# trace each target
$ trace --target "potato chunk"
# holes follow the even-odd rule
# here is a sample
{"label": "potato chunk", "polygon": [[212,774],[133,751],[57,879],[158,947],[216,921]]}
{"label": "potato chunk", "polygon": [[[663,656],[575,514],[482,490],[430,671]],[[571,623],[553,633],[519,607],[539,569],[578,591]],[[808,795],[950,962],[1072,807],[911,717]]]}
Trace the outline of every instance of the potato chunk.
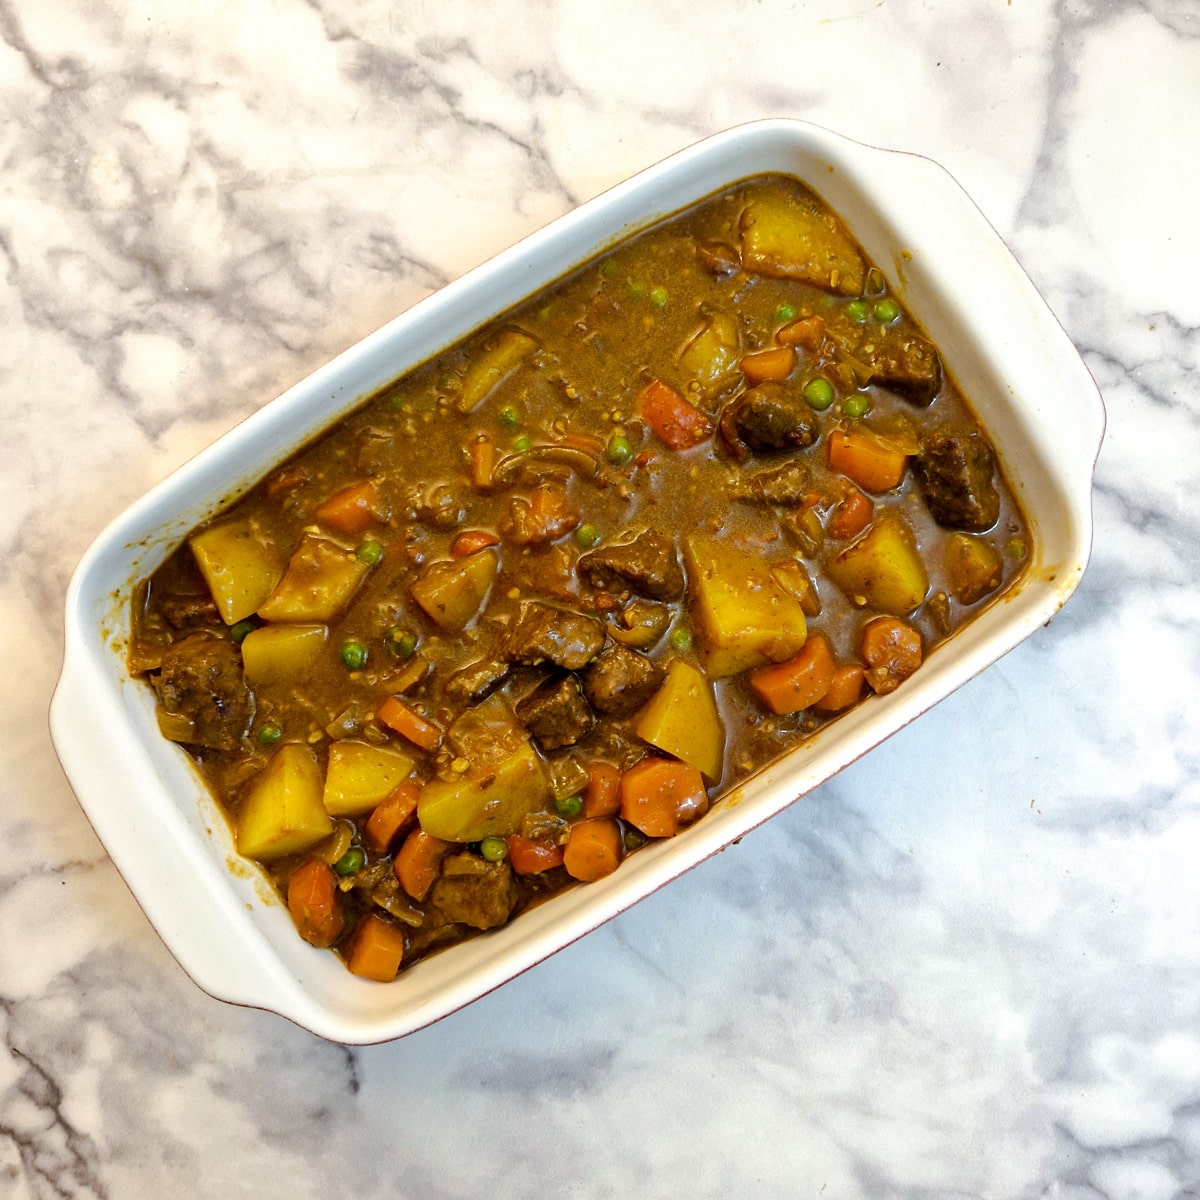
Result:
{"label": "potato chunk", "polygon": [[895,513],[885,512],[869,526],[855,541],[828,558],[825,565],[827,574],[853,601],[885,613],[901,616],[911,613],[922,603],[929,588],[928,576],[910,529],[902,517]]}
{"label": "potato chunk", "polygon": [[705,396],[718,391],[725,382],[730,379],[738,368],[740,356],[739,324],[731,314],[717,311],[707,316],[704,324],[682,349],[679,359],[679,365],[685,379],[696,381]]}
{"label": "potato chunk", "polygon": [[492,348],[484,351],[472,359],[466,369],[456,403],[459,412],[468,413],[474,410],[499,383],[540,348],[536,340],[520,330],[511,328],[500,331]]}
{"label": "potato chunk", "polygon": [[794,195],[772,189],[752,187],[747,190],[746,204],[740,220],[742,263],[745,270],[768,276],[798,279],[843,295],[860,295],[864,284],[865,264],[858,247],[831,213],[812,194]]}
{"label": "potato chunk", "polygon": [[346,740],[336,742],[330,747],[322,800],[325,809],[331,816],[351,816],[367,812],[384,799],[410,774],[415,761],[414,756],[399,748],[373,745],[363,742]]}
{"label": "potato chunk", "polygon": [[369,570],[367,565],[359,561],[354,552],[328,539],[309,533],[304,536],[289,562],[283,577],[257,613],[266,620],[282,622],[330,622],[347,607]]}
{"label": "potato chunk", "polygon": [[463,558],[435,562],[426,567],[411,588],[413,597],[434,623],[447,632],[460,632],[480,610],[498,570],[498,557],[493,550],[483,550]]}
{"label": "potato chunk", "polygon": [[1000,554],[990,542],[966,533],[953,533],[947,540],[945,551],[945,562],[951,590],[958,601],[965,605],[974,604],[998,587],[1002,578],[1003,566]]}
{"label": "potato chunk", "polygon": [[322,804],[323,775],[313,751],[302,743],[288,743],[281,747],[252,785],[248,796],[237,812],[235,827],[236,842],[240,853],[252,859],[270,860],[305,850],[333,832],[333,822]]}
{"label": "potato chunk", "polygon": [[211,526],[192,537],[189,543],[198,566],[209,588],[222,620],[231,625],[253,614],[276,587],[283,570],[274,552],[259,539],[248,521],[234,521]]}
{"label": "potato chunk", "polygon": [[758,555],[729,546],[710,537],[697,534],[684,539],[684,554],[688,569],[688,598],[699,633],[700,657],[710,679],[721,678],[774,661],[784,661],[800,651],[806,637],[806,619],[800,601],[784,589],[774,576],[771,563]]}
{"label": "potato chunk", "polygon": [[525,816],[545,803],[550,795],[550,784],[544,765],[530,742],[526,743],[497,766],[480,772],[470,771],[459,780],[434,779],[424,785],[418,803],[418,819],[424,833],[444,841],[468,843],[492,836],[506,836],[519,832]]}
{"label": "potato chunk", "polygon": [[676,658],[667,665],[665,681],[640,712],[634,727],[637,735],[648,743],[698,769],[712,782],[720,780],[723,770],[724,732],[717,709],[712,686],[704,673],[684,659]]}
{"label": "potato chunk", "polygon": [[306,672],[317,661],[326,645],[328,629],[322,624],[264,626],[247,634],[241,645],[242,660],[246,678],[252,686],[294,679]]}

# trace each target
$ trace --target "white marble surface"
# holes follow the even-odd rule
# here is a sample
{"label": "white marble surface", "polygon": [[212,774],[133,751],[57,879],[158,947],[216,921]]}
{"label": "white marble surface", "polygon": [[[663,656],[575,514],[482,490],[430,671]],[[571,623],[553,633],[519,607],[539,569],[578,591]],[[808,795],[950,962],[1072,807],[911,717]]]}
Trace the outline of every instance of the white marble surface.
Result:
{"label": "white marble surface", "polygon": [[[1200,634],[1195,599],[1200,583],[1200,5],[1194,0],[762,0],[758,3],[385,3],[380,0],[0,1],[0,847],[0,1196],[22,1200],[180,1196],[318,1197],[631,1196],[1142,1198],[1200,1196]],[[61,598],[76,559],[104,522],[217,434],[422,294],[605,186],[706,133],[766,114],[804,117],[872,143],[924,152],[950,168],[1010,244],[1078,344],[1106,397],[1110,427],[1096,476],[1094,561],[1078,595],[1050,627],[870,757],[714,861],[473,1007],[399,1043],[348,1052],[267,1015],[213,1002],[182,975],[121,883],[63,779],[47,737],[46,710],[59,663]]]}

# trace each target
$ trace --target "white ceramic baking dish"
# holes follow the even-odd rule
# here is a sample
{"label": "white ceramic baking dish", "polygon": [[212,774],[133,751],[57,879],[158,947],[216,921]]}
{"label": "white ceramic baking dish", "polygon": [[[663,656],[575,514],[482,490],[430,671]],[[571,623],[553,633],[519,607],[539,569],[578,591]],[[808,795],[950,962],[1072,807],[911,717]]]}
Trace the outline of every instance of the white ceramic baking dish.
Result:
{"label": "white ceramic baking dish", "polygon": [[[198,985],[219,999],[274,1011],[325,1037],[350,1044],[404,1036],[468,1003],[568,944],[771,817],[936,703],[1048,621],[1076,587],[1089,555],[1091,477],[1103,430],[1104,410],[1096,386],[1060,326],[999,237],[951,177],[927,158],[866,147],[805,123],[775,120],[735,128],[682,151],[554,222],[418,304],[268,405],[190,461],[111,524],[90,547],[76,571],[67,597],[65,661],[51,711],[51,731],[64,768],[93,826],[165,944]],[[943,353],[945,362],[992,436],[1034,533],[1034,559],[1018,587],[931,655],[920,671],[892,695],[872,698],[734,791],[684,835],[646,847],[605,880],[568,891],[501,928],[417,963],[388,986],[355,978],[331,953],[311,948],[298,937],[286,910],[255,867],[238,858],[226,823],[185,753],[158,734],[151,688],[128,674],[125,659],[132,585],[153,570],[190,530],[249,488],[271,468],[382,386],[628,234],[746,177],[764,172],[787,172],[804,180],[841,216]]]}

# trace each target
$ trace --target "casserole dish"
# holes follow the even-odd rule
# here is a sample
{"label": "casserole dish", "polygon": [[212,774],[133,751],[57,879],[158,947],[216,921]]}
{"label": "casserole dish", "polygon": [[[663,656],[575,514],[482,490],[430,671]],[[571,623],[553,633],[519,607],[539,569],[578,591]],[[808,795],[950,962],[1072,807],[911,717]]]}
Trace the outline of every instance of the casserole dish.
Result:
{"label": "casserole dish", "polygon": [[[1089,555],[1091,476],[1103,429],[1103,410],[1094,384],[1068,339],[996,234],[948,175],[926,159],[868,148],[799,122],[768,121],[733,130],[687,149],[562,218],[425,300],[297,385],[188,463],[114,522],[84,555],[67,595],[65,665],[51,710],[52,733],[64,767],[96,831],[167,946],[199,985],[222,1000],[268,1008],[327,1038],[359,1044],[402,1036],[467,1003],[580,936],[769,818],[944,697],[1048,620],[1076,587]],[[131,590],[191,531],[379,389],[624,237],[744,178],[770,172],[798,176],[839,215],[934,342],[994,443],[1032,532],[1032,557],[1017,585],[929,657],[920,672],[895,693],[874,697],[729,792],[686,836],[648,845],[606,880],[559,895],[505,927],[417,963],[394,984],[383,987],[348,974],[336,959],[297,940],[290,916],[264,877],[236,853],[228,822],[186,754],[158,734],[153,692],[127,670]],[[988,296],[987,325],[971,325],[969,296]]]}

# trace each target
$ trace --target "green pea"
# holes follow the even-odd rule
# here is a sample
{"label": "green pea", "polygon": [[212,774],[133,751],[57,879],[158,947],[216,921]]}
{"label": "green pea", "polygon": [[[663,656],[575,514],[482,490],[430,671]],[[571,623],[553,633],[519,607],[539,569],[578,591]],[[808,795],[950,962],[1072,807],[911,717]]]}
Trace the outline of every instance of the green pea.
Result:
{"label": "green pea", "polygon": [[406,658],[412,655],[417,647],[418,641],[416,634],[400,627],[392,627],[384,633],[384,643],[397,658]]}
{"label": "green pea", "polygon": [[341,877],[346,877],[356,874],[364,868],[366,860],[366,855],[360,847],[352,846],[333,866],[334,873]]}
{"label": "green pea", "polygon": [[499,415],[500,422],[503,426],[510,427],[516,426],[519,422],[520,418],[519,412],[513,406],[508,406],[503,409]]}
{"label": "green pea", "polygon": [[266,724],[259,728],[258,735],[259,742],[265,745],[274,745],[282,741],[283,731],[277,724]]}
{"label": "green pea", "polygon": [[646,292],[646,288],[643,282],[636,280],[630,280],[628,284],[628,290],[630,295],[634,298],[640,298],[644,296]]}
{"label": "green pea", "polygon": [[1010,558],[1018,561],[1024,559],[1027,553],[1027,547],[1024,538],[1015,537],[1008,540],[1006,544],[1006,550]]}
{"label": "green pea", "polygon": [[576,530],[575,537],[578,544],[585,549],[595,546],[601,539],[601,533],[594,524],[587,523],[582,525]]}
{"label": "green pea", "polygon": [[866,323],[870,315],[870,306],[867,301],[860,299],[856,299],[849,302],[846,307],[846,310],[851,319],[858,324],[862,324]]}
{"label": "green pea", "polygon": [[874,315],[879,322],[887,324],[896,320],[900,312],[899,304],[889,296],[877,301],[874,307]]}
{"label": "green pea", "polygon": [[504,838],[492,836],[483,839],[480,844],[480,854],[487,862],[498,863],[504,861],[508,854],[507,844]]}
{"label": "green pea", "polygon": [[600,266],[600,273],[602,277],[607,278],[611,277],[615,272],[617,268],[617,263],[615,259],[609,258]]}
{"label": "green pea", "polygon": [[241,645],[246,636],[256,628],[255,623],[250,620],[242,620],[237,622],[229,628],[229,634],[232,641],[237,645]]}
{"label": "green pea", "polygon": [[577,794],[555,800],[555,808],[559,815],[568,819],[577,817],[582,813],[583,801],[581,796]]}
{"label": "green pea", "polygon": [[823,376],[815,376],[806,383],[802,393],[806,401],[814,410],[821,411],[827,409],[834,402],[835,394],[833,386]]}
{"label": "green pea", "polygon": [[862,393],[855,393],[846,399],[843,408],[844,414],[848,417],[854,419],[862,418],[870,411],[871,405],[870,398]]}
{"label": "green pea", "polygon": [[664,308],[668,300],[668,294],[667,289],[661,286],[655,286],[649,293],[652,303],[659,308]]}
{"label": "green pea", "polygon": [[628,438],[623,435],[615,434],[609,440],[606,447],[606,458],[615,465],[624,465],[632,459],[634,452],[633,447]]}
{"label": "green pea", "polygon": [[797,311],[794,306],[788,303],[781,303],[776,309],[774,313],[774,318],[776,322],[789,322],[795,319],[797,315]]}
{"label": "green pea", "polygon": [[544,319],[548,318],[552,310],[552,306],[550,304],[546,304],[538,310],[538,314],[539,318]]}
{"label": "green pea", "polygon": [[512,451],[519,453],[527,451],[532,447],[532,441],[528,436],[522,435],[514,440],[512,444]]}
{"label": "green pea", "polygon": [[690,648],[692,641],[692,636],[690,631],[684,626],[678,626],[672,630],[669,638],[669,642],[672,648],[678,651],[685,651]]}
{"label": "green pea", "polygon": [[384,549],[380,541],[369,539],[360,544],[355,552],[357,560],[367,566],[377,565],[383,557]]}
{"label": "green pea", "polygon": [[640,830],[631,827],[626,829],[623,837],[623,841],[626,851],[633,851],[644,845],[648,839]]}
{"label": "green pea", "polygon": [[365,667],[368,659],[368,652],[366,646],[360,641],[354,639],[343,642],[340,652],[341,661],[348,670],[360,670]]}

